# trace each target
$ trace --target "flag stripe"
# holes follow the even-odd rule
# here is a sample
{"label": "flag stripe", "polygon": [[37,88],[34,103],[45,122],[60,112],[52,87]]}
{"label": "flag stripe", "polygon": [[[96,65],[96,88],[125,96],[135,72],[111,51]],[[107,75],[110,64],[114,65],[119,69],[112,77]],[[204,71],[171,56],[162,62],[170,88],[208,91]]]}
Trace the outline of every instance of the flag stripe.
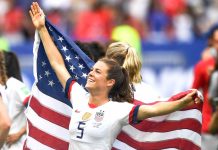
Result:
{"label": "flag stripe", "polygon": [[191,119],[183,119],[185,120],[175,121],[166,121],[159,123],[161,122],[153,122],[148,120],[144,120],[139,124],[132,125],[135,127],[135,128],[141,131],[148,132],[166,132],[179,129],[188,129],[196,132],[199,133],[201,132],[201,123],[198,122],[198,121]]}
{"label": "flag stripe", "polygon": [[47,108],[54,111],[55,112],[63,115],[67,117],[71,117],[72,112],[72,108],[64,103],[53,98],[45,94],[38,89],[37,86],[35,86],[32,91],[32,95],[38,100],[39,100],[40,104],[44,106],[44,108]]}
{"label": "flag stripe", "polygon": [[69,143],[61,140],[57,138],[54,136],[48,134],[36,128],[32,125],[30,121],[28,121],[28,124],[31,129],[29,132],[29,135],[33,138],[38,140],[36,141],[38,141],[43,144],[55,149],[64,150],[68,149]]}
{"label": "flag stripe", "polygon": [[185,129],[180,129],[167,132],[143,132],[138,130],[131,126],[127,127],[129,128],[123,128],[123,132],[124,132],[128,135],[135,140],[139,142],[144,142],[148,141],[153,142],[165,140],[180,138],[183,138],[193,142],[196,145],[200,146],[201,144],[201,136],[197,133],[193,131]]}
{"label": "flag stripe", "polygon": [[54,111],[47,108],[40,104],[38,100],[33,96],[31,102],[30,107],[35,108],[34,110],[36,114],[37,113],[41,118],[47,119],[46,120],[51,122],[64,128],[68,129],[69,127],[70,117],[67,117],[58,113],[54,112]]}
{"label": "flag stripe", "polygon": [[[190,150],[188,149],[195,150],[200,150],[200,147],[194,144],[193,142],[183,138],[175,138],[167,140],[160,140],[153,142],[150,140],[147,142],[141,142],[137,140],[131,138],[126,134],[123,131],[118,137],[117,139],[122,141],[126,143],[132,147],[138,149],[138,148],[147,150],[152,149],[156,149],[173,148],[177,148],[181,150]],[[179,143],[181,144],[178,144]]]}
{"label": "flag stripe", "polygon": [[[37,115],[31,107],[29,107],[26,114],[28,119],[31,123],[33,126],[46,133],[60,139],[60,140],[68,142],[69,140],[69,130],[59,126]],[[31,128],[28,129],[31,130]]]}

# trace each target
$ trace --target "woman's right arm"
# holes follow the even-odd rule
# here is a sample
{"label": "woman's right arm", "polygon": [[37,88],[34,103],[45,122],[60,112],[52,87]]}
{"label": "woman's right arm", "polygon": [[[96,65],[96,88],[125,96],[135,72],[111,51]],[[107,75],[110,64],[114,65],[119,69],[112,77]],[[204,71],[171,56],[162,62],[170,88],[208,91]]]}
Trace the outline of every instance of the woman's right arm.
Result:
{"label": "woman's right arm", "polygon": [[37,2],[33,2],[31,6],[31,10],[29,12],[33,23],[35,27],[38,31],[42,42],[47,56],[51,65],[57,76],[60,82],[64,89],[65,89],[66,83],[67,81],[70,77],[70,75],[65,66],[64,61],[60,53],[54,43],[50,36],[46,27],[45,26],[45,16],[38,4]]}

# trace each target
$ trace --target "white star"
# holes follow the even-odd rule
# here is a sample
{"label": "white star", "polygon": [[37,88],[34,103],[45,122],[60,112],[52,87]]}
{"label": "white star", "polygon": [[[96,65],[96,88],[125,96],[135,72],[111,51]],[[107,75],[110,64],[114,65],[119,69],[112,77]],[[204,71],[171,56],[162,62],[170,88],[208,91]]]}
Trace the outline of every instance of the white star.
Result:
{"label": "white star", "polygon": [[50,85],[52,88],[55,83],[54,84],[53,80],[49,81],[47,82],[49,82],[48,85]]}
{"label": "white star", "polygon": [[70,70],[73,72],[75,68],[73,65],[70,65]]}
{"label": "white star", "polygon": [[42,63],[42,67],[43,67],[47,64],[46,63],[44,60]]}
{"label": "white star", "polygon": [[75,79],[78,80],[80,78],[76,75],[75,74]]}
{"label": "white star", "polygon": [[66,56],[65,60],[67,60],[68,62],[72,59],[69,54],[68,56]]}
{"label": "white star", "polygon": [[76,54],[75,58],[79,60],[78,54],[77,56]]}
{"label": "white star", "polygon": [[79,66],[78,67],[82,70],[84,68],[83,64],[79,64]]}
{"label": "white star", "polygon": [[42,78],[41,74],[40,76],[39,74],[39,80],[43,79]]}
{"label": "white star", "polygon": [[51,27],[52,26],[49,26],[49,30],[52,31],[53,31]]}
{"label": "white star", "polygon": [[65,52],[68,50],[66,46],[62,46],[62,47],[61,51],[62,50]]}
{"label": "white star", "polygon": [[48,77],[51,73],[48,71],[50,70],[46,71],[45,72],[45,76],[47,76]]}
{"label": "white star", "polygon": [[87,74],[86,73],[82,73],[82,78],[83,76],[86,80]]}
{"label": "white star", "polygon": [[61,42],[64,40],[63,37],[59,36],[58,40]]}

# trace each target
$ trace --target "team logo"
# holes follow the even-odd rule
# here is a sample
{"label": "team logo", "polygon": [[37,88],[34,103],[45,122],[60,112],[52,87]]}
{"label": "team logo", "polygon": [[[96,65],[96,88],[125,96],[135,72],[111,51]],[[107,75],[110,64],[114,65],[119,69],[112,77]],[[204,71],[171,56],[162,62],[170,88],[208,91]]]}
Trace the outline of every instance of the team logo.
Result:
{"label": "team logo", "polygon": [[103,120],[104,116],[104,111],[102,110],[99,111],[101,112],[96,112],[95,117],[96,118],[94,118],[96,122],[99,122]]}
{"label": "team logo", "polygon": [[92,114],[88,112],[85,112],[82,117],[83,122],[84,121],[87,121],[91,116]]}

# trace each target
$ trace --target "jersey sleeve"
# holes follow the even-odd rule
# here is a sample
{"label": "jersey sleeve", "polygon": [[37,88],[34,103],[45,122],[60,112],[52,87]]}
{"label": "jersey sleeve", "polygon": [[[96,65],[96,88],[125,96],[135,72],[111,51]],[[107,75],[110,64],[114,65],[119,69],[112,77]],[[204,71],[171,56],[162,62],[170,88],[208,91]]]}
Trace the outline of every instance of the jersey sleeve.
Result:
{"label": "jersey sleeve", "polygon": [[73,106],[75,106],[78,102],[79,101],[82,99],[86,97],[87,93],[87,91],[81,86],[72,78],[69,78],[67,81],[65,89],[65,93],[66,97],[70,100]]}
{"label": "jersey sleeve", "polygon": [[121,105],[119,110],[121,111],[119,113],[121,114],[123,118],[122,117],[122,122],[124,125],[133,124],[139,123],[139,121],[137,119],[138,112],[140,105],[135,105],[128,103],[122,103],[121,102],[122,106]]}
{"label": "jersey sleeve", "polygon": [[9,91],[9,94],[13,94],[14,96],[12,97],[15,97],[17,102],[18,102],[18,104],[25,106],[27,106],[28,100],[29,100],[30,92],[26,85],[22,82],[14,78],[10,78],[7,82],[7,91]]}

